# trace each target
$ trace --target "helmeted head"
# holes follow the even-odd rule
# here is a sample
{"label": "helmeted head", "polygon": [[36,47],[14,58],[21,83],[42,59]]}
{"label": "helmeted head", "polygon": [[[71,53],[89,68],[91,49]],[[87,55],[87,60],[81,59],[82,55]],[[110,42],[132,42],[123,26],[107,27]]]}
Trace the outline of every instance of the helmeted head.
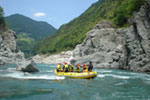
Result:
{"label": "helmeted head", "polygon": [[61,65],[61,63],[58,63],[58,65]]}
{"label": "helmeted head", "polygon": [[89,59],[89,63],[92,63],[91,59],[90,61]]}
{"label": "helmeted head", "polygon": [[85,68],[85,66],[87,65],[83,64],[83,68]]}
{"label": "helmeted head", "polygon": [[76,66],[79,66],[79,64],[76,64]]}
{"label": "helmeted head", "polygon": [[66,62],[63,64],[68,64]]}

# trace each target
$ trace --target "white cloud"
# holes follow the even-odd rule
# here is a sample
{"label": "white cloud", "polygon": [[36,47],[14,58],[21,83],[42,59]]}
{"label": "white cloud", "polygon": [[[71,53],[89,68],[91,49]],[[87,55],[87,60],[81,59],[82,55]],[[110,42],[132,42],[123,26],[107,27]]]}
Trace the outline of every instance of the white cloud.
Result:
{"label": "white cloud", "polygon": [[39,13],[34,13],[33,16],[36,17],[41,17],[46,15],[46,13],[42,12],[37,12]]}

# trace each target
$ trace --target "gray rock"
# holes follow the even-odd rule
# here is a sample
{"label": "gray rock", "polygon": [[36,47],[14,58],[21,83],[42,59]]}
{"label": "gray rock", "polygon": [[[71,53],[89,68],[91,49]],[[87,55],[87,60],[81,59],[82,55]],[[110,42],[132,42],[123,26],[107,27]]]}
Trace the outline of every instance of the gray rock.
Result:
{"label": "gray rock", "polygon": [[[93,30],[90,31],[85,39],[82,44],[78,45],[74,50],[73,54],[73,58],[71,62],[71,63],[75,64],[80,63],[78,64],[88,63],[89,60],[92,60],[94,65],[94,66],[106,68],[108,67],[111,68],[119,68],[120,66],[124,66],[125,58],[126,58],[125,55],[126,49],[125,51],[124,40],[126,29],[117,29],[113,28],[113,27],[112,23],[105,21],[101,21],[103,22],[98,23]],[[114,66],[110,65],[113,64]],[[116,63],[113,63],[114,62]],[[116,64],[117,63],[119,64]]]}
{"label": "gray rock", "polygon": [[150,20],[150,16],[148,16],[150,13],[150,9],[149,2],[148,2],[143,6],[142,6],[139,12],[135,13],[134,14],[130,20],[131,24],[130,22],[131,25],[126,34],[126,46],[128,55],[127,59],[128,65],[128,69],[134,71],[142,71],[146,72],[150,70]]}
{"label": "gray rock", "polygon": [[17,64],[16,70],[18,71],[29,72],[29,73],[34,72],[39,72],[39,71],[35,66],[35,64],[33,60],[28,60],[30,61],[25,60]]}
{"label": "gray rock", "polygon": [[17,64],[15,63],[20,62],[24,60],[25,60],[24,55],[19,49],[18,51],[16,39],[16,35],[14,31],[13,33],[13,31],[8,29],[9,30],[1,31],[0,38],[0,65],[5,64]]}
{"label": "gray rock", "polygon": [[38,72],[40,71],[36,68],[35,67],[33,64],[30,64],[21,70],[24,72],[30,72],[28,73],[34,72]]}
{"label": "gray rock", "polygon": [[130,27],[126,29],[116,29],[110,22],[104,21],[99,22],[91,31],[89,31],[85,39],[82,44],[80,44],[74,49],[73,56],[71,63],[76,64],[83,64],[83,63],[87,64],[88,60],[92,60],[95,67],[108,68],[126,69],[128,70],[140,72],[150,72],[150,1],[146,0],[146,4],[142,6],[139,12],[135,12],[131,18],[129,19]]}

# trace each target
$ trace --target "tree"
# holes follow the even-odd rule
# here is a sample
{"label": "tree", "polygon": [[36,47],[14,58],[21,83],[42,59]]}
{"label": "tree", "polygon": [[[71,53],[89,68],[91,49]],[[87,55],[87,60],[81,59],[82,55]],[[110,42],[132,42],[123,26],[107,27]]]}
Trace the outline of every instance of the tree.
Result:
{"label": "tree", "polygon": [[0,17],[3,17],[4,13],[3,9],[4,8],[0,7]]}
{"label": "tree", "polygon": [[4,19],[3,14],[4,16],[4,12],[2,7],[0,7],[0,23],[1,25]]}
{"label": "tree", "polygon": [[2,7],[0,7],[0,27],[1,31],[3,31],[7,29],[7,25],[5,21],[4,15],[4,11]]}

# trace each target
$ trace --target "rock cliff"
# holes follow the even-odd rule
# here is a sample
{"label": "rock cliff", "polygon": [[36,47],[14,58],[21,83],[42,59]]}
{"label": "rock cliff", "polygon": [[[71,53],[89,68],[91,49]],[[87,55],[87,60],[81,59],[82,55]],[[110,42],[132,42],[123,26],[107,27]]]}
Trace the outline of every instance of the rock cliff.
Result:
{"label": "rock cliff", "polygon": [[26,72],[37,72],[39,71],[32,62],[33,61],[27,61],[24,57],[24,53],[21,52],[17,47],[16,37],[16,33],[9,29],[5,30],[0,30],[0,65],[7,64],[17,64],[16,70]]}
{"label": "rock cliff", "polygon": [[125,41],[127,52],[127,65],[129,70],[136,71],[143,71],[150,72],[150,1],[148,0],[144,6],[142,6],[139,12],[135,13],[129,21],[130,25],[131,25],[126,34]]}
{"label": "rock cliff", "polygon": [[150,72],[150,2],[147,0],[145,4],[141,8],[139,12],[135,12],[133,16],[129,20],[130,27],[125,29],[118,29],[114,27],[113,27],[112,23],[111,23],[107,21],[102,21],[97,24],[87,35],[85,39],[82,44],[76,46],[76,47],[73,52],[73,58],[70,62],[74,64],[80,63],[78,64],[88,63],[88,60],[92,60],[94,65],[94,66],[104,68],[114,68],[125,69],[133,71],[148,72]]}
{"label": "rock cliff", "polygon": [[94,65],[94,66],[98,67],[109,68],[120,68],[124,65],[126,64],[126,57],[125,40],[125,34],[127,31],[127,29],[117,29],[113,27],[112,23],[111,23],[107,21],[102,21],[96,25],[90,32],[88,32],[87,36],[83,42],[82,44],[78,45],[75,49],[73,53],[73,58],[71,62],[71,63],[75,64],[80,63],[78,64],[88,63],[88,60],[92,60]]}
{"label": "rock cliff", "polygon": [[17,47],[16,39],[16,35],[15,32],[14,32],[11,30],[7,29],[6,31],[1,31],[0,34],[0,65],[5,64],[16,64],[16,62],[22,62],[20,61],[24,60],[24,55]]}

